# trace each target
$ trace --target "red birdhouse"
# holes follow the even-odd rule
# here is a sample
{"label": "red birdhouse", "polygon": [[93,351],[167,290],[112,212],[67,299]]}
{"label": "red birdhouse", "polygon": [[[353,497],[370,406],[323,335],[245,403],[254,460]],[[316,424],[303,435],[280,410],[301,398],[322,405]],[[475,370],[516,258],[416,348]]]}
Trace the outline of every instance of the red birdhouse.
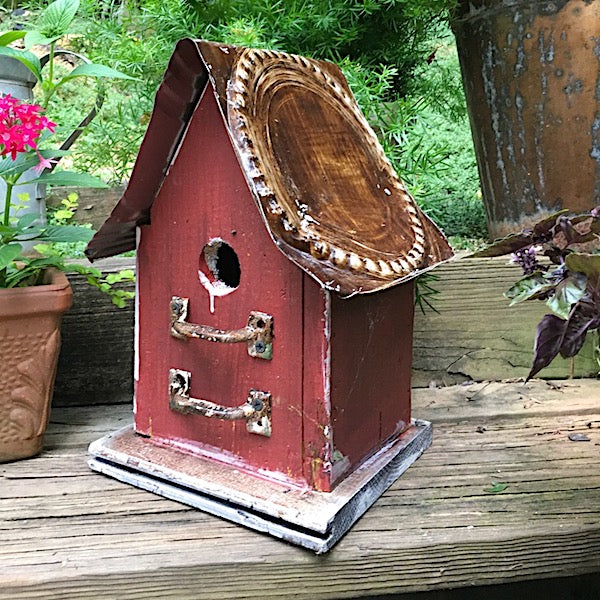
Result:
{"label": "red birdhouse", "polygon": [[126,192],[87,249],[91,260],[137,248],[138,280],[134,426],[92,444],[92,468],[319,551],[326,551],[431,442],[430,424],[411,420],[410,399],[414,277],[453,254],[441,232],[419,209],[392,168],[336,65],[285,53],[184,40],[178,44],[158,92],[152,117]]}

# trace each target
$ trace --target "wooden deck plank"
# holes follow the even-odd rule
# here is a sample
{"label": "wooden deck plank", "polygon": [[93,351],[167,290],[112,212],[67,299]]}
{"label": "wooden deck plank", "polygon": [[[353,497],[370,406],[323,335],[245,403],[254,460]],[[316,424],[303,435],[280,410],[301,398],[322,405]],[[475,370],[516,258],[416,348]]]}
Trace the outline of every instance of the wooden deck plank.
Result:
{"label": "wooden deck plank", "polygon": [[[45,452],[37,459],[0,465],[0,598],[147,598],[157,595],[168,598],[347,598],[600,572],[600,387],[600,381],[584,380],[578,382],[483,384],[414,392],[414,415],[434,422],[434,445],[378,501],[330,553],[322,557],[93,473],[86,466],[87,443],[131,420],[130,405],[59,408],[54,411]],[[495,480],[509,485],[502,493],[486,492]],[[572,432],[586,433],[590,442],[570,442]]]}
{"label": "wooden deck plank", "polygon": [[[439,267],[434,272],[439,279],[432,286],[440,293],[433,298],[437,311],[415,312],[413,386],[425,386],[432,380],[448,385],[466,380],[495,380],[507,377],[526,377],[531,365],[535,328],[541,317],[549,311],[543,302],[528,302],[509,308],[509,302],[503,295],[522,275],[519,267],[509,263],[507,256],[490,259],[466,258],[455,260]],[[598,366],[594,361],[592,346],[589,342],[575,360],[575,373],[579,376],[589,376],[598,372]],[[548,378],[566,377],[569,372],[569,362],[559,357],[539,375]]]}
{"label": "wooden deck plank", "polygon": [[[468,380],[491,380],[505,378],[525,377],[530,369],[536,324],[547,311],[544,303],[526,303],[511,308],[503,293],[519,276],[519,269],[503,257],[496,259],[462,259],[442,265],[433,272],[440,278],[433,286],[440,292],[433,301],[438,312],[416,310],[413,349],[413,386],[426,387],[432,381],[447,385]],[[99,404],[128,401],[132,395],[134,310],[132,302],[126,309],[118,309],[101,293],[87,285],[81,276],[71,276],[74,292],[74,306],[63,318],[63,341],[56,383],[57,397],[62,404]],[[593,376],[598,370],[590,340],[576,359],[575,369],[577,376]],[[563,378],[569,375],[569,362],[559,357],[540,374],[547,378]],[[126,268],[134,268],[134,258],[120,258],[97,262],[98,266],[108,272]]]}

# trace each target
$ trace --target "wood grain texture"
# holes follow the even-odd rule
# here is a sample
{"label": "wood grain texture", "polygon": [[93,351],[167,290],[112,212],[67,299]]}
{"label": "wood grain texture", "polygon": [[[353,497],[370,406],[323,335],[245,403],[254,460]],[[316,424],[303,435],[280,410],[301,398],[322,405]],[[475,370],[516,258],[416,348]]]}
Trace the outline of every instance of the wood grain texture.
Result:
{"label": "wood grain texture", "polygon": [[[542,316],[551,311],[541,302],[526,302],[512,308],[502,294],[522,276],[520,268],[510,263],[507,257],[477,259],[467,258],[442,265],[433,273],[440,278],[432,286],[440,292],[432,301],[438,313],[428,310],[424,314],[416,308],[413,353],[413,386],[425,386],[434,381],[443,386],[467,380],[492,380],[526,377],[531,367],[536,326]],[[593,358],[593,345],[589,342],[575,359],[574,372],[577,377],[594,376],[598,371],[598,365]],[[559,357],[538,376],[546,378],[569,377],[570,362]]]}
{"label": "wood grain texture", "polygon": [[383,444],[408,426],[411,418],[410,396],[412,331],[413,323],[413,282],[409,282],[373,295],[364,295],[344,300],[332,294],[330,307],[331,329],[330,340],[331,402],[334,446],[353,466],[377,449],[376,443]]}
{"label": "wood grain texture", "polygon": [[386,490],[431,445],[432,427],[428,421],[416,420],[399,438],[388,444],[342,481],[331,493],[315,492],[306,487],[297,487],[249,474],[223,462],[183,453],[169,447],[155,445],[147,438],[136,434],[131,426],[120,429],[92,443],[88,449],[92,457],[89,464],[92,469],[124,482],[261,532],[267,532],[273,536],[319,553],[327,552],[352,526]]}
{"label": "wood grain texture", "polygon": [[[86,464],[86,443],[131,421],[130,406],[69,407],[54,410],[45,451],[39,458],[0,466],[0,599],[33,598],[199,598],[231,600],[237,598],[350,598],[600,572],[600,476],[597,469],[600,439],[600,381],[584,380],[553,385],[538,381],[527,384],[475,384],[437,390],[413,390],[414,415],[434,422],[434,443],[428,451],[388,490],[329,554],[321,557],[88,471]],[[567,436],[575,432],[587,434],[591,442],[571,442]],[[509,484],[502,493],[486,493],[494,481]]]}
{"label": "wood grain texture", "polygon": [[[440,293],[433,302],[439,313],[416,309],[413,351],[413,387],[427,387],[431,381],[443,386],[468,380],[496,380],[525,377],[530,369],[536,324],[546,311],[544,303],[527,303],[511,308],[502,294],[519,276],[519,269],[503,258],[491,259],[463,259],[442,265],[434,271],[440,279],[433,285]],[[125,309],[118,309],[104,296],[84,283],[81,277],[70,277],[74,290],[74,306],[63,318],[63,343],[56,384],[55,404],[127,402],[133,396],[133,303]],[[592,343],[588,342],[575,361],[575,375],[592,377],[598,370],[594,360]],[[545,378],[564,378],[569,376],[569,362],[559,358],[539,374]],[[97,263],[107,269],[134,268],[134,259],[112,259]]]}
{"label": "wood grain texture", "polygon": [[100,188],[62,187],[49,190],[46,200],[47,207],[58,208],[62,200],[72,193],[76,193],[78,197],[78,206],[73,217],[73,221],[77,223],[90,223],[95,231],[102,225],[124,192],[124,184],[106,189]]}
{"label": "wood grain texture", "polygon": [[[130,402],[133,394],[133,363],[134,307],[131,301],[125,309],[116,308],[108,297],[86,283],[82,276],[70,274],[69,278],[73,291],[73,306],[63,317],[61,331],[62,343],[55,386],[55,402],[66,404],[90,404],[112,402]],[[106,273],[134,267],[135,258],[115,258],[99,261],[95,265]],[[127,283],[122,286],[130,290],[134,289],[134,283]]]}

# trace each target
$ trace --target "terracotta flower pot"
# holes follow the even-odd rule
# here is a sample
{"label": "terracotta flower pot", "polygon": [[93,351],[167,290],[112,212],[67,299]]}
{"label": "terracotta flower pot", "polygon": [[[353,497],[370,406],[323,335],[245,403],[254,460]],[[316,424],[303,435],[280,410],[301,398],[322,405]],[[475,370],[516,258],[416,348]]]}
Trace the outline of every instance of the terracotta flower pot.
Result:
{"label": "terracotta flower pot", "polygon": [[66,276],[61,272],[49,270],[46,276],[47,284],[24,288],[0,290],[0,363],[2,367],[0,373],[0,463],[30,457],[40,452],[43,444],[43,436],[47,426],[60,345],[60,324],[62,313],[70,307],[72,300],[72,292]]}

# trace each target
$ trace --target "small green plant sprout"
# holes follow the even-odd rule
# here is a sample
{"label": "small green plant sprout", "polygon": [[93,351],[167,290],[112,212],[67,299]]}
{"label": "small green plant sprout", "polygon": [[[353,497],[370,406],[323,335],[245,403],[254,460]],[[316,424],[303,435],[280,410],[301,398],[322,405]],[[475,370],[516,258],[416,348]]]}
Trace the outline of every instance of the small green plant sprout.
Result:
{"label": "small green plant sprout", "polygon": [[73,218],[78,207],[78,194],[72,191],[66,198],[62,199],[60,205],[52,214],[52,220],[58,224],[67,224]]}
{"label": "small green plant sprout", "polygon": [[484,488],[484,492],[494,494],[500,493],[504,491],[509,487],[508,483],[492,481],[490,486],[486,488]]}
{"label": "small green plant sprout", "polygon": [[135,281],[135,274],[133,270],[128,269],[117,272],[104,275],[96,268],[83,265],[70,265],[69,269],[79,273],[86,278],[87,283],[97,288],[102,292],[109,296],[114,304],[120,308],[124,308],[128,300],[133,299],[135,295],[134,291],[124,290],[116,286],[121,283]]}
{"label": "small green plant sprout", "polygon": [[[135,281],[135,274],[133,270],[128,269],[104,275],[97,268],[73,262],[65,262],[66,258],[76,255],[83,256],[83,250],[89,238],[83,242],[69,243],[39,244],[34,248],[41,256],[50,257],[57,261],[62,261],[61,270],[68,272],[73,272],[82,275],[89,284],[106,294],[117,307],[122,308],[126,306],[127,301],[134,298],[134,292],[120,288],[118,284]],[[67,197],[62,199],[58,208],[50,213],[49,222],[59,226],[65,226],[70,225],[78,207],[78,194],[72,191]],[[91,224],[77,226],[87,229],[92,234]]]}
{"label": "small green plant sprout", "polygon": [[[108,66],[91,62],[84,56],[57,48],[57,43],[71,33],[71,27],[80,5],[79,0],[56,0],[48,5],[31,28],[19,31],[10,31],[0,35],[0,54],[17,59],[31,71],[41,88],[41,93],[40,105],[45,109],[54,95],[60,87],[75,78],[82,77],[90,77],[95,78],[99,81],[105,78],[134,79],[129,76]],[[68,54],[83,63],[77,66],[65,75],[58,75],[55,63],[56,57],[63,54]],[[30,49],[35,46],[48,46],[48,54],[41,59]],[[25,48],[15,48],[9,44],[22,40]]]}
{"label": "small green plant sprout", "polygon": [[416,278],[415,283],[415,305],[419,307],[422,313],[425,314],[426,307],[439,314],[439,312],[433,303],[434,299],[441,292],[432,286],[439,280],[438,276],[432,273],[425,273]]}
{"label": "small green plant sprout", "polygon": [[[524,301],[533,300],[544,301],[552,313],[544,316],[538,325],[534,345],[533,365],[527,379],[532,377],[549,364],[559,354],[564,358],[574,357],[582,348],[588,333],[600,329],[600,254],[597,249],[600,238],[600,205],[588,213],[569,215],[569,210],[563,210],[544,219],[531,228],[497,241],[487,248],[474,254],[479,257],[488,257],[512,254],[512,261],[521,266],[524,274],[505,294],[511,301],[511,306]],[[540,256],[546,256],[549,262],[540,262]]]}

